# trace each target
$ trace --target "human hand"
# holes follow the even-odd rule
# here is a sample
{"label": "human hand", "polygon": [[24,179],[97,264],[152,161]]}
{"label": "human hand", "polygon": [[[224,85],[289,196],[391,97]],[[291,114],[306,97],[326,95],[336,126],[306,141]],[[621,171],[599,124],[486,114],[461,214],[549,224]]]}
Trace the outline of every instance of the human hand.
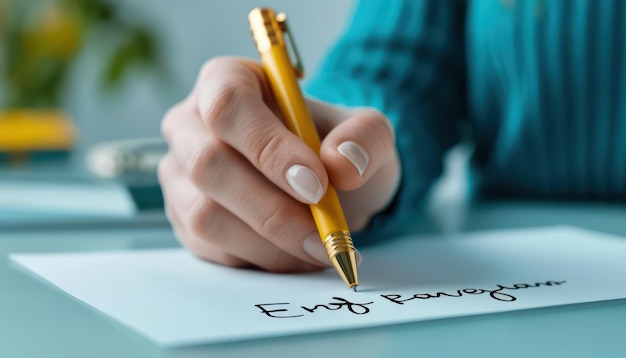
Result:
{"label": "human hand", "polygon": [[301,272],[318,270],[330,264],[307,204],[319,202],[330,181],[337,189],[351,232],[363,229],[371,218],[388,204],[397,189],[400,175],[400,165],[394,142],[393,128],[379,111],[365,108],[345,109],[312,100],[306,102],[322,139],[319,157],[304,143],[284,126],[260,63],[240,58],[216,58],[205,64],[190,95],[168,111],[162,122],[162,131],[170,150],[160,163],[158,173],[164,196],[166,212],[179,240],[196,255],[207,260],[234,267],[256,266],[271,272]]}

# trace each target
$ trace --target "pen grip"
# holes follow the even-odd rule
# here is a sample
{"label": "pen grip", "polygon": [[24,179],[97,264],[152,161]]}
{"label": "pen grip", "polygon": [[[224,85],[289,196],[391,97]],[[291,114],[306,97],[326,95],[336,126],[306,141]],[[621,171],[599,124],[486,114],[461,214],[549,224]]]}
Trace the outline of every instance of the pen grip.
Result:
{"label": "pen grip", "polygon": [[[288,54],[284,46],[277,45],[272,47],[267,51],[261,54],[261,59],[272,90],[282,114],[286,127],[301,139],[319,156],[320,150],[320,140],[315,126],[299,86],[295,72]],[[338,231],[349,231],[336,191],[330,183],[324,196],[318,204],[311,204],[310,207],[320,235],[323,241],[331,234]]]}

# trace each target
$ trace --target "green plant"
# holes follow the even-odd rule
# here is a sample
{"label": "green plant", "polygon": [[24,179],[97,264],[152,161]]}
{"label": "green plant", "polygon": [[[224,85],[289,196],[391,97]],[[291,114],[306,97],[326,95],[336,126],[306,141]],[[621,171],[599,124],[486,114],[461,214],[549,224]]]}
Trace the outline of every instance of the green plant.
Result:
{"label": "green plant", "polygon": [[157,41],[150,29],[135,19],[131,22],[112,1],[102,0],[0,0],[0,68],[7,93],[3,107],[8,108],[58,108],[65,83],[72,64],[88,41],[97,39],[108,55],[102,77],[102,84],[106,86],[117,85],[131,67],[138,65],[154,68],[158,67]]}

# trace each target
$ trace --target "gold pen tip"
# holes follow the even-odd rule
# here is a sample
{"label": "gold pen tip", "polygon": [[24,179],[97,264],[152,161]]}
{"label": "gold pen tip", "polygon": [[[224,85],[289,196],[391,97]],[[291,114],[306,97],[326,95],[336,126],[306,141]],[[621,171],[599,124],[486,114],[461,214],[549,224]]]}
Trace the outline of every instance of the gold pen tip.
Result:
{"label": "gold pen tip", "polygon": [[354,288],[359,284],[358,277],[358,273],[356,267],[356,261],[355,252],[353,251],[351,252],[341,252],[331,258],[331,262],[346,284],[350,288]]}

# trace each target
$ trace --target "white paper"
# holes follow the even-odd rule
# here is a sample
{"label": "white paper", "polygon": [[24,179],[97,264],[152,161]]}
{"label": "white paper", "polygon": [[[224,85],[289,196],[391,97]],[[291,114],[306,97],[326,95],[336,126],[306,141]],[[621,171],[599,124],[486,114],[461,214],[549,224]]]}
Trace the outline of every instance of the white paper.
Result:
{"label": "white paper", "polygon": [[347,288],[332,269],[320,273],[287,275],[228,268],[201,261],[182,249],[97,253],[39,254],[14,254],[11,259],[64,291],[134,329],[160,345],[171,346],[239,340],[391,324],[395,323],[499,312],[569,304],[626,298],[626,239],[568,227],[484,232],[445,238],[402,238],[361,250],[364,260],[359,269],[361,283],[356,293]]}

